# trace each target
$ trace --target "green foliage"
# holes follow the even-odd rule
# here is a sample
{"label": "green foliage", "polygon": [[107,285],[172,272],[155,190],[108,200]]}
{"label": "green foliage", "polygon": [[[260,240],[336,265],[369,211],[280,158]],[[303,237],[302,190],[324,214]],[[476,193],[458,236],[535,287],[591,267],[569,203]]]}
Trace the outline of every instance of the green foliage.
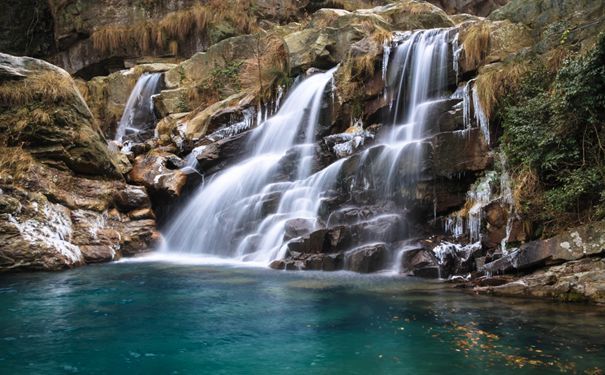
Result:
{"label": "green foliage", "polygon": [[236,60],[225,66],[213,69],[210,73],[210,77],[207,81],[203,83],[203,88],[208,91],[213,91],[219,94],[218,99],[224,99],[236,92],[240,91],[241,87],[239,79],[239,74],[243,61],[239,60]]}
{"label": "green foliage", "polygon": [[602,145],[605,140],[605,35],[601,35],[595,47],[586,55],[567,60],[556,76],[551,78],[544,68],[536,69],[526,76],[519,91],[505,99],[502,114],[504,133],[502,145],[511,166],[519,176],[529,173],[536,176],[538,188],[525,204],[525,213],[535,221],[548,222],[563,226],[580,221],[602,219],[605,215],[605,150]]}

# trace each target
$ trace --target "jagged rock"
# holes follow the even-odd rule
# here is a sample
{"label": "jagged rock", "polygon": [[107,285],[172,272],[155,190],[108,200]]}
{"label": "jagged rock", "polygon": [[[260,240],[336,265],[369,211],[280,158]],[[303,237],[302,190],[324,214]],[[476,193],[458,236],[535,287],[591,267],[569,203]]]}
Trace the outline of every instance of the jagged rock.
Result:
{"label": "jagged rock", "polygon": [[474,291],[478,293],[486,293],[504,296],[525,296],[543,298],[548,298],[564,302],[580,302],[605,303],[605,260],[600,258],[588,258],[580,260],[568,262],[562,265],[551,267],[502,285],[474,287]]}
{"label": "jagged rock", "polygon": [[388,258],[388,253],[385,244],[374,244],[372,245],[367,245],[356,248],[347,252],[345,255],[344,265],[346,270],[361,273],[369,273],[378,271],[384,268],[385,265]]}
{"label": "jagged rock", "polygon": [[247,149],[246,145],[252,133],[248,131],[228,138],[223,139],[205,146],[203,150],[197,155],[198,167],[203,170],[209,171],[231,160],[231,161],[236,160],[244,154]]}
{"label": "jagged rock", "polygon": [[440,275],[444,278],[456,275],[460,275],[467,274],[476,269],[475,259],[485,255],[484,249],[481,244],[472,244],[464,246],[450,243],[443,243],[433,249],[434,254],[438,260],[439,266],[441,270]]}
{"label": "jagged rock", "polygon": [[114,192],[113,198],[117,206],[122,209],[126,211],[133,210],[139,208],[151,208],[151,202],[147,193],[145,187],[140,186],[126,185],[126,188]]}
{"label": "jagged rock", "polygon": [[570,32],[565,41],[571,44],[581,41],[584,47],[590,45],[596,36],[605,29],[605,23],[602,18],[603,12],[602,4],[597,1],[588,0],[564,1],[520,0],[510,0],[508,4],[492,13],[489,17],[490,20],[509,20],[513,22],[521,23],[531,28],[531,34],[539,40],[534,47],[541,53],[561,45],[561,33],[553,33],[551,28],[553,24],[569,25]]}
{"label": "jagged rock", "polygon": [[251,105],[253,97],[243,92],[234,95],[222,101],[220,101],[198,112],[191,113],[181,121],[180,131],[186,140],[196,141],[211,132],[218,129],[223,126],[235,123],[243,118],[243,111]]}
{"label": "jagged rock", "polygon": [[605,251],[605,222],[601,221],[593,223],[568,231],[546,240],[534,241],[523,245],[517,250],[494,262],[489,263],[484,266],[486,270],[493,273],[504,273],[513,269],[518,270],[524,270],[547,264],[559,263],[572,260],[577,260],[588,256],[600,254]]}
{"label": "jagged rock", "polygon": [[155,215],[153,211],[149,208],[142,208],[140,209],[134,210],[128,213],[128,217],[133,220],[155,219]]}
{"label": "jagged rock", "polygon": [[424,114],[424,120],[427,125],[425,131],[427,135],[430,135],[442,132],[449,132],[463,129],[464,127],[462,109],[457,106],[461,101],[457,99],[441,99],[443,100],[433,101],[426,105],[429,107]]}
{"label": "jagged rock", "polygon": [[486,218],[487,223],[495,227],[502,227],[506,225],[508,218],[508,213],[499,200],[496,200],[491,202],[483,208],[484,214],[485,220]]}
{"label": "jagged rock", "polygon": [[402,249],[404,252],[401,259],[401,271],[404,273],[409,273],[414,276],[426,278],[439,278],[439,267],[438,262],[431,250],[424,249],[423,247],[417,245],[415,246],[407,246],[407,249]]}
{"label": "jagged rock", "polygon": [[158,151],[153,151],[145,155],[141,155],[136,158],[132,170],[129,175],[130,181],[145,186],[152,194],[156,194],[170,198],[175,198],[179,196],[187,180],[187,175],[171,162],[171,158],[177,157],[169,153]]}

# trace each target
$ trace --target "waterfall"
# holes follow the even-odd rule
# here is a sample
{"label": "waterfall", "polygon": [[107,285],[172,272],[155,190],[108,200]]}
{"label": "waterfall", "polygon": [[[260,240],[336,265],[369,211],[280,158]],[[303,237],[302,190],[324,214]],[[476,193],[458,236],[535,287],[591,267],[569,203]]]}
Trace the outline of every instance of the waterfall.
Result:
{"label": "waterfall", "polygon": [[[309,177],[313,162],[315,129],[320,117],[325,91],[335,72],[335,68],[325,73],[316,74],[301,82],[290,94],[276,114],[249,132],[247,156],[243,161],[219,173],[200,187],[186,207],[173,221],[165,233],[164,247],[166,251],[208,254],[215,256],[267,262],[279,256],[285,222],[291,217],[312,216],[324,183],[333,179],[329,168],[318,174]],[[294,169],[286,171],[290,178],[283,178],[282,163],[293,151],[298,159]]]}
{"label": "waterfall", "polygon": [[143,131],[151,129],[155,126],[157,119],[154,112],[153,105],[152,96],[158,93],[161,87],[161,81],[162,73],[144,73],[138,80],[128,100],[123,114],[117,128],[115,139],[117,141],[123,141],[124,137],[133,134],[137,134]]}
{"label": "waterfall", "polygon": [[[345,225],[359,225],[365,234],[355,236],[356,241],[344,255],[347,260],[359,246],[378,246],[403,239],[409,235],[407,219],[408,210],[406,198],[401,196],[403,190],[414,188],[425,172],[424,163],[430,147],[429,137],[440,131],[430,127],[427,120],[437,106],[450,99],[450,79],[455,73],[451,65],[452,45],[455,29],[435,29],[398,34],[385,46],[388,56],[384,59],[385,97],[389,103],[384,132],[376,137],[374,145],[360,152],[355,151],[365,138],[362,131],[342,138],[352,144],[334,148],[345,156],[318,172],[312,174],[316,152],[316,126],[336,68],[324,73],[314,75],[301,82],[289,95],[277,113],[249,133],[245,159],[217,174],[200,187],[186,206],[172,221],[164,234],[163,251],[194,253],[267,264],[288,254],[288,241],[301,239],[286,229],[297,225],[305,228],[305,232]],[[376,202],[383,202],[376,209],[371,205]]]}

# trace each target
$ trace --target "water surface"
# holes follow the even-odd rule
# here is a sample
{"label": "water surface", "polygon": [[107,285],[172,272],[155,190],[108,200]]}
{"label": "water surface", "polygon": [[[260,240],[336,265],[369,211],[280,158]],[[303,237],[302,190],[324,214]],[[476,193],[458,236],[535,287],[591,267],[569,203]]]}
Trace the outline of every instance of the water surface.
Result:
{"label": "water surface", "polygon": [[347,273],[292,273],[250,268],[138,262],[91,266],[62,273],[50,273],[0,275],[0,374],[315,374],[453,374],[508,373],[513,369],[520,373],[597,373],[605,364],[605,310],[593,307],[475,296],[454,290],[442,284],[395,277],[354,275]]}

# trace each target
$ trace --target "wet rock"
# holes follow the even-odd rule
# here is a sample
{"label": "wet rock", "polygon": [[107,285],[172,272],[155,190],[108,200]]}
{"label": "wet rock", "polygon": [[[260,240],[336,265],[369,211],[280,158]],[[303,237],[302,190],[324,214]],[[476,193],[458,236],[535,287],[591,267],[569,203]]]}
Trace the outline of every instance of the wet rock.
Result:
{"label": "wet rock", "polygon": [[431,142],[433,146],[432,161],[433,172],[438,176],[448,177],[461,172],[475,172],[484,170],[491,164],[492,160],[489,154],[489,148],[482,139],[481,130],[477,128],[473,128],[460,132],[448,132],[439,134],[432,138]]}
{"label": "wet rock", "polygon": [[467,274],[476,269],[475,258],[480,257],[485,255],[482,245],[479,243],[472,244],[464,246],[463,245],[448,243],[442,243],[442,244],[434,248],[433,252],[438,260],[439,266],[441,270],[441,277],[445,278],[450,276]]}
{"label": "wet rock", "polygon": [[122,189],[115,191],[113,197],[114,201],[119,208],[125,211],[133,210],[139,208],[147,208],[151,207],[151,202],[147,193],[146,189],[142,186],[127,185]]}
{"label": "wet rock", "polygon": [[234,162],[244,155],[247,150],[246,146],[252,133],[249,131],[231,137],[225,138],[205,146],[201,152],[197,156],[198,168],[207,172],[211,173],[221,168],[230,162]]}
{"label": "wet rock", "polygon": [[151,193],[173,199],[179,196],[187,180],[187,175],[179,169],[175,169],[174,162],[170,160],[175,157],[175,155],[159,151],[154,151],[145,155],[141,155],[136,158],[133,168],[128,177],[133,183],[145,186]]}
{"label": "wet rock", "polygon": [[504,208],[499,200],[496,200],[491,202],[483,208],[485,218],[487,223],[495,227],[500,227],[505,226],[507,222],[508,216],[507,210]]}
{"label": "wet rock", "polygon": [[132,70],[113,73],[107,76],[96,77],[88,81],[78,81],[86,101],[94,116],[99,122],[104,135],[109,138],[113,138],[118,124],[124,111],[129,97],[132,91],[135,86],[140,74]]}
{"label": "wet rock", "polygon": [[393,242],[404,238],[407,234],[407,228],[404,224],[400,216],[395,214],[389,214],[380,216],[371,220],[362,222],[351,226],[350,229],[353,239],[357,243],[361,243],[369,241],[376,240],[387,242]]}
{"label": "wet rock", "polygon": [[342,226],[338,226],[328,229],[319,229],[307,235],[291,241],[288,244],[288,248],[292,251],[303,253],[331,253],[341,251],[347,248],[351,242],[352,233],[349,227]]}
{"label": "wet rock", "polygon": [[300,218],[288,220],[285,224],[285,232],[284,239],[286,240],[302,236],[308,234],[312,232],[314,228],[314,221],[309,219]]}
{"label": "wet rock", "polygon": [[87,264],[100,263],[109,262],[116,259],[116,253],[115,249],[108,245],[87,245],[83,246],[80,246],[81,251]]}
{"label": "wet rock", "polygon": [[[425,131],[427,135],[443,132],[447,132],[461,130],[464,128],[463,116],[462,109],[456,106],[461,103],[459,99],[444,99],[430,102],[424,105],[426,106],[424,116],[424,120],[427,125]],[[419,110],[423,109],[421,106]]]}
{"label": "wet rock", "polygon": [[367,245],[356,248],[347,252],[345,256],[344,266],[346,270],[361,273],[369,273],[379,271],[385,267],[388,257],[388,253],[385,244],[375,244],[371,245]]}
{"label": "wet rock", "polygon": [[414,276],[422,278],[431,279],[436,279],[441,277],[440,272],[440,268],[437,266],[428,266],[424,267],[420,267],[414,270],[413,275]]}
{"label": "wet rock", "polygon": [[156,224],[155,220],[145,219],[147,220],[133,220],[122,223],[120,230],[122,234],[121,252],[124,257],[132,256],[150,251],[159,243],[160,235],[156,228]]}
{"label": "wet rock", "polygon": [[21,209],[21,205],[18,199],[5,195],[2,193],[0,193],[0,214],[9,214],[18,213]]}
{"label": "wet rock", "polygon": [[[400,251],[404,251],[401,258],[401,273],[408,273],[412,275],[420,277],[437,278],[439,277],[439,267],[438,262],[431,250],[425,249],[419,245],[414,246],[408,246]],[[434,270],[436,268],[436,275],[434,271]]]}
{"label": "wet rock", "polygon": [[151,208],[142,208],[129,212],[128,214],[129,218],[133,220],[155,219],[155,215]]}

